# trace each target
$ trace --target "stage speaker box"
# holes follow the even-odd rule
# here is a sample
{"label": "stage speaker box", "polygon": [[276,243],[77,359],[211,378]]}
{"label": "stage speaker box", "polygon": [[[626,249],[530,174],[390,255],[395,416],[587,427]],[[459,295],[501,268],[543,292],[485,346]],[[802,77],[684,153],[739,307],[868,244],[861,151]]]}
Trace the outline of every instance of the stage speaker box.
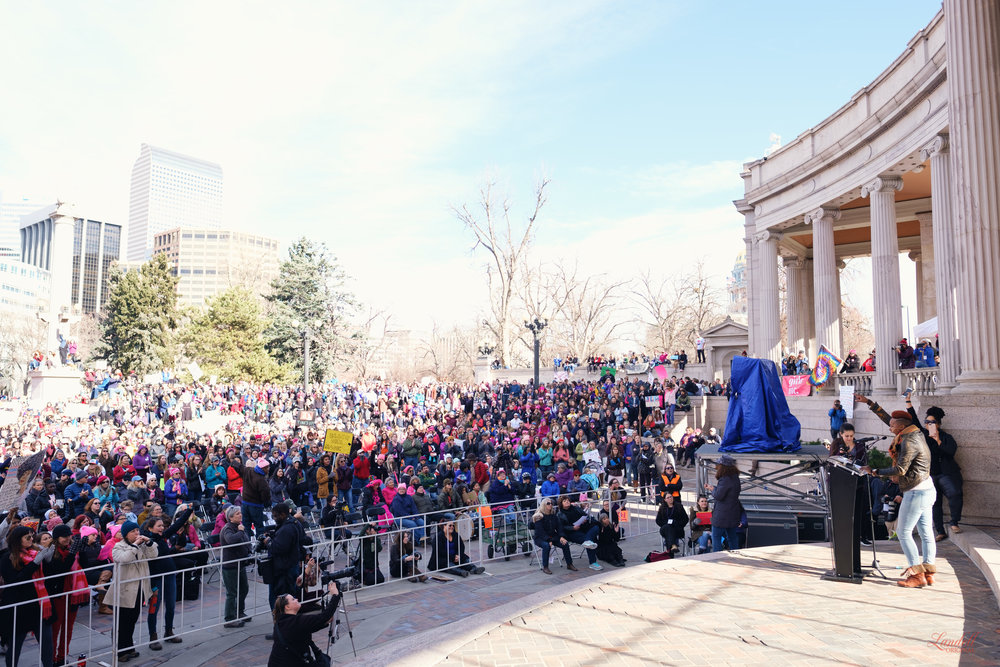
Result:
{"label": "stage speaker box", "polygon": [[798,543],[798,521],[795,513],[789,512],[756,512],[748,511],[747,548]]}

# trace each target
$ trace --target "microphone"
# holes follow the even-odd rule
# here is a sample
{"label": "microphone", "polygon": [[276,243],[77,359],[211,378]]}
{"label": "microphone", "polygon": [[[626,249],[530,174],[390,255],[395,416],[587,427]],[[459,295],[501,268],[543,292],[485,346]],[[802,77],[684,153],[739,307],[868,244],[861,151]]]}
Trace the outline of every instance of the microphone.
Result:
{"label": "microphone", "polygon": [[859,444],[867,444],[878,441],[883,440],[887,438],[887,436],[884,435],[880,436],[874,436],[863,438],[858,438],[854,441]]}

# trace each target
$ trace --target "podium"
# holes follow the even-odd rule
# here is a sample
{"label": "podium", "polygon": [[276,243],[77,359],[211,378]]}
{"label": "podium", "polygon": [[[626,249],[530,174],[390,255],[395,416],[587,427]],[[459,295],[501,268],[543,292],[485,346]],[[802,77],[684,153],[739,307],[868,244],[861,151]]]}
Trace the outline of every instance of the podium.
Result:
{"label": "podium", "polygon": [[850,462],[831,457],[826,460],[829,491],[829,511],[831,523],[831,546],[833,553],[833,570],[821,577],[827,580],[861,584],[863,575],[856,573],[855,567],[859,568],[860,564],[855,562],[855,506],[859,479],[864,476]]}

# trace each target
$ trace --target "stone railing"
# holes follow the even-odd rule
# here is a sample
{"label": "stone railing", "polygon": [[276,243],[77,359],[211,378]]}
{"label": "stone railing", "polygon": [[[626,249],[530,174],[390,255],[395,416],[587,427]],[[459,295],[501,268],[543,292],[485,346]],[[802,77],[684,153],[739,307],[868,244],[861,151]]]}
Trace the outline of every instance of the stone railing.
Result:
{"label": "stone railing", "polygon": [[897,386],[897,390],[900,394],[908,388],[912,388],[914,396],[921,396],[934,395],[936,391],[938,372],[938,367],[932,367],[930,368],[919,368],[900,370],[896,371]]}
{"label": "stone railing", "polygon": [[855,393],[865,396],[872,395],[872,385],[875,372],[861,372],[859,373],[839,373],[835,375],[837,387],[848,385],[853,385]]}

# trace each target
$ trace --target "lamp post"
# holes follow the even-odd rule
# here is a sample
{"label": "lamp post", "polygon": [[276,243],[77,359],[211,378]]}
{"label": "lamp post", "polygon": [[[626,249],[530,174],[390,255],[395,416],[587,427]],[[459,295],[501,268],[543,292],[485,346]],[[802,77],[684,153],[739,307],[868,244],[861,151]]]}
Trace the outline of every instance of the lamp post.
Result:
{"label": "lamp post", "polygon": [[310,339],[313,334],[313,329],[317,329],[321,326],[321,322],[317,320],[312,323],[304,323],[296,319],[291,322],[292,327],[297,330],[302,338],[303,350],[303,387],[304,393],[308,394],[310,381]]}
{"label": "lamp post", "polygon": [[530,321],[525,321],[524,326],[533,333],[534,351],[534,382],[533,391],[537,391],[539,383],[540,342],[540,335],[542,330],[546,327],[548,322],[546,318],[540,319],[537,317]]}

